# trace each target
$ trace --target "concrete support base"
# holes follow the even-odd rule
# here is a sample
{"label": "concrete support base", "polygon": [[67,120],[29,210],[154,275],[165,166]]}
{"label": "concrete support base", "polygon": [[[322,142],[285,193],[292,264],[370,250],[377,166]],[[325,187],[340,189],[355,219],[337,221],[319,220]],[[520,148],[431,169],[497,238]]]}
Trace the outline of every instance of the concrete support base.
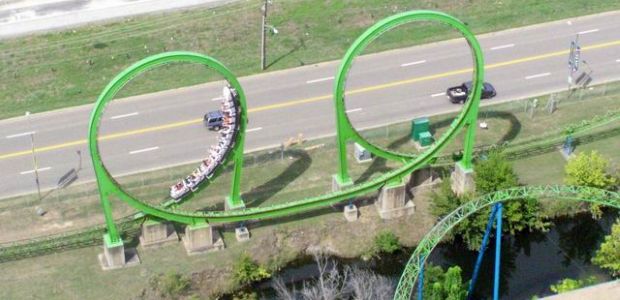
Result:
{"label": "concrete support base", "polygon": [[413,202],[408,200],[406,191],[407,187],[404,181],[399,183],[389,184],[383,187],[375,204],[379,214],[382,219],[391,219],[411,215],[415,212],[415,206]]}
{"label": "concrete support base", "polygon": [[332,192],[334,192],[342,190],[348,187],[353,185],[353,181],[350,179],[349,179],[346,181],[341,180],[339,176],[340,175],[335,174],[333,175],[332,176]]}
{"label": "concrete support base", "polygon": [[359,212],[357,206],[353,204],[349,204],[344,207],[344,215],[345,219],[349,222],[353,222],[359,219]]}
{"label": "concrete support base", "polygon": [[200,224],[198,225],[188,225],[185,230],[185,234],[183,241],[185,247],[188,255],[192,255],[221,250],[225,248],[225,244],[217,231],[207,224]]}
{"label": "concrete support base", "polygon": [[245,207],[244,201],[240,199],[237,201],[233,202],[231,198],[228,195],[225,199],[225,210],[231,210],[240,209],[244,209]]}
{"label": "concrete support base", "polygon": [[246,226],[241,226],[236,228],[235,229],[235,235],[238,242],[244,242],[249,240],[250,238],[250,233]]}
{"label": "concrete support base", "polygon": [[459,161],[455,165],[455,169],[451,175],[451,185],[453,192],[460,196],[461,195],[473,192],[475,189],[474,174],[473,169],[465,169]]}
{"label": "concrete support base", "polygon": [[152,220],[148,220],[142,224],[142,230],[141,234],[139,238],[141,246],[145,248],[156,246],[171,242],[178,242],[178,236],[175,230],[173,225],[169,223],[164,223]]}
{"label": "concrete support base", "polygon": [[140,259],[135,248],[125,250],[122,240],[114,243],[112,243],[108,234],[104,234],[104,252],[99,254],[98,258],[100,265],[103,270],[109,270],[127,267],[135,266],[140,264]]}
{"label": "concrete support base", "polygon": [[429,191],[437,184],[441,182],[441,178],[439,176],[432,167],[428,166],[429,167],[422,168],[415,171],[411,174],[409,184],[414,198],[416,195],[423,194]]}

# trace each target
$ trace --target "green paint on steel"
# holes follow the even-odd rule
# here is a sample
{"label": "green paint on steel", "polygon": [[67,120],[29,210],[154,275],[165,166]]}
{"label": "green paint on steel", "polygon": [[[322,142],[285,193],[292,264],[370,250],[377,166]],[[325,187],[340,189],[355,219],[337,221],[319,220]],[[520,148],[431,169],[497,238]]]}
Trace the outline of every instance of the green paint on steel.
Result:
{"label": "green paint on steel", "polygon": [[240,116],[239,131],[233,148],[223,162],[216,170],[212,181],[232,159],[235,165],[229,200],[232,207],[242,207],[243,203],[240,197],[240,184],[243,156],[245,133],[247,122],[247,110],[245,94],[236,77],[225,66],[215,59],[201,54],[186,52],[167,52],[146,58],[129,67],[114,78],[105,88],[99,97],[90,118],[89,131],[89,148],[94,167],[105,217],[110,242],[119,242],[120,238],[112,217],[110,197],[115,196],[146,214],[168,220],[189,224],[195,224],[201,221],[195,218],[183,217],[160,208],[153,207],[136,199],[123,190],[121,186],[117,183],[106,168],[102,161],[98,146],[98,128],[106,104],[114,98],[124,85],[140,74],[163,64],[181,62],[202,64],[218,72],[237,92],[239,96]]}
{"label": "green paint on steel", "polygon": [[[478,109],[484,75],[484,65],[482,51],[478,42],[473,33],[459,20],[449,15],[440,12],[423,10],[418,10],[397,14],[380,21],[364,32],[352,45],[346,53],[338,70],[334,86],[334,100],[336,112],[336,118],[339,154],[339,172],[336,179],[340,182],[351,182],[348,172],[346,144],[348,140],[353,140],[374,154],[387,159],[405,162],[417,157],[411,154],[401,153],[388,150],[372,144],[363,138],[355,129],[348,118],[345,106],[345,93],[346,79],[354,59],[375,39],[385,32],[398,26],[410,22],[428,20],[437,21],[451,26],[459,31],[467,41],[471,49],[474,63],[473,74],[473,83],[474,91],[470,95],[461,113],[453,123],[450,129],[444,135],[454,136],[453,133],[459,130],[465,125],[476,124]],[[464,155],[462,161],[463,166],[467,169],[471,168],[471,162],[475,137],[475,126],[468,126],[464,146]],[[436,155],[444,145],[435,145],[431,154]]]}
{"label": "green paint on steel", "polygon": [[413,292],[420,268],[437,244],[441,242],[447,233],[458,224],[472,214],[488,206],[501,202],[527,198],[545,198],[557,200],[576,200],[596,203],[620,209],[620,193],[599,189],[580,186],[571,186],[553,185],[551,186],[540,186],[518,187],[500,191],[482,196],[466,203],[445,217],[433,227],[417,246],[406,266],[401,276],[394,298],[398,300],[408,300]]}
{"label": "green paint on steel", "polygon": [[[97,145],[97,128],[105,104],[113,98],[123,85],[138,74],[159,65],[172,62],[190,62],[203,63],[219,72],[239,92],[244,118],[241,124],[240,133],[234,150],[235,168],[240,173],[242,158],[242,147],[246,122],[245,94],[237,80],[222,64],[207,56],[186,52],[173,52],[160,54],[144,59],[124,71],[108,84],[99,98],[91,117],[89,139],[89,145],[98,182],[108,230],[112,236],[118,237],[112,218],[109,197],[114,195],[145,214],[168,220],[191,225],[205,222],[216,223],[224,223],[280,217],[301,213],[334,204],[376,191],[388,183],[398,182],[415,170],[430,163],[437,155],[458,133],[471,119],[475,119],[477,112],[483,75],[483,63],[480,47],[473,35],[465,27],[461,22],[445,14],[431,11],[415,11],[396,15],[380,22],[368,31],[357,44],[365,45],[378,35],[377,30],[386,30],[403,23],[418,19],[429,19],[438,20],[451,25],[461,31],[470,44],[475,53],[474,84],[475,88],[464,108],[445,133],[439,138],[433,146],[420,155],[403,160],[404,165],[398,169],[382,175],[374,180],[359,185],[348,187],[341,191],[267,207],[251,208],[227,211],[187,212],[175,208],[169,209],[163,206],[156,206],[142,202],[125,192],[110,175],[101,161]],[[342,85],[344,79],[343,75],[352,58],[349,53],[349,63],[342,66],[339,72],[338,82]],[[238,179],[231,190],[234,199],[240,199]],[[353,54],[363,48],[359,48],[348,51]],[[337,94],[342,98],[343,90],[338,89]],[[336,113],[343,113],[342,106]],[[370,144],[362,142],[367,148]]]}

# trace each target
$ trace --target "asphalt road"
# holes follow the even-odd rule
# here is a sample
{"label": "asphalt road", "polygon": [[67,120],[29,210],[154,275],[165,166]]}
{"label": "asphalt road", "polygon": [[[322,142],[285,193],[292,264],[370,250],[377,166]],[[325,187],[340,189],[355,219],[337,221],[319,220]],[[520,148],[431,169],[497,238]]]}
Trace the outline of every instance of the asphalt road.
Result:
{"label": "asphalt road", "polygon": [[[599,15],[560,21],[478,36],[485,54],[486,81],[493,83],[498,91],[497,97],[484,103],[507,101],[566,89],[568,71],[567,62],[569,43],[579,32],[583,58],[593,71],[594,83],[620,79],[620,11]],[[141,96],[115,101],[106,109],[100,133],[100,145],[107,167],[115,176],[201,160],[214,136],[201,123],[202,114],[217,107],[222,83],[214,82],[202,85]],[[442,93],[449,87],[471,78],[471,56],[464,40],[454,40],[363,56],[356,60],[347,82],[347,109],[354,125],[359,129],[460,109],[460,105],[451,104]],[[308,139],[335,134],[332,92],[333,79],[339,61],[240,78],[248,99],[250,121],[246,141],[246,151],[276,145],[301,133]],[[69,170],[81,166],[78,182],[93,181],[93,173],[86,145],[86,138],[91,105],[77,107],[0,121],[0,197],[36,191],[29,131],[34,133],[37,161],[42,188],[54,188],[59,178]]]}
{"label": "asphalt road", "polygon": [[76,26],[81,24],[167,10],[178,9],[201,5],[206,6],[217,6],[235,0],[105,0],[11,0],[6,2],[0,1],[0,39],[9,37],[13,37],[41,31],[47,31]]}

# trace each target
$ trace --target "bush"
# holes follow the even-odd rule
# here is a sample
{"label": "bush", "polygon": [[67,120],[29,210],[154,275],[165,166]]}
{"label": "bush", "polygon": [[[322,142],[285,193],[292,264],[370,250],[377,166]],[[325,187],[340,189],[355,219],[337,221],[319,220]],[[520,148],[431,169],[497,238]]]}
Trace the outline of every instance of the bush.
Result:
{"label": "bush", "polygon": [[383,231],[378,234],[374,237],[374,241],[372,245],[362,256],[363,259],[368,259],[373,257],[377,257],[381,253],[386,253],[391,254],[395,252],[401,248],[400,242],[397,236],[393,233],[389,231]]}
{"label": "bush", "polygon": [[616,179],[612,175],[607,172],[609,168],[609,161],[595,151],[579,153],[575,158],[569,160],[565,167],[565,181],[567,184],[594,187],[604,189],[608,189],[615,185]]}
{"label": "bush", "polygon": [[592,260],[593,263],[604,269],[606,269],[611,272],[613,276],[620,276],[620,220],[619,218],[612,227],[611,234],[605,237],[605,241],[601,244],[600,249],[596,253]]}
{"label": "bush", "polygon": [[578,289],[591,285],[596,283],[596,279],[593,275],[583,280],[579,280],[568,278],[564,279],[560,281],[556,284],[550,286],[551,291],[558,294]]}
{"label": "bush", "polygon": [[241,285],[245,285],[265,279],[271,277],[271,274],[263,267],[254,262],[250,256],[244,253],[233,267],[233,279],[235,283]]}
{"label": "bush", "polygon": [[461,268],[458,266],[454,266],[445,271],[439,266],[434,266],[430,263],[425,269],[424,292],[424,299],[433,300],[462,300],[466,298],[468,285],[462,281]]}
{"label": "bush", "polygon": [[374,243],[375,247],[381,252],[391,254],[395,252],[401,248],[400,242],[398,238],[392,232],[388,231],[384,231],[375,236]]}

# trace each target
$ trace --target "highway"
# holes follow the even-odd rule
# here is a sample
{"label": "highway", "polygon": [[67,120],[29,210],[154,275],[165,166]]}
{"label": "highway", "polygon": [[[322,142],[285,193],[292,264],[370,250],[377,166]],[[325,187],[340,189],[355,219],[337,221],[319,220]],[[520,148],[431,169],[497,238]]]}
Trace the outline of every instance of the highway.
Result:
{"label": "highway", "polygon": [[[579,32],[583,58],[593,71],[594,83],[620,79],[620,11],[565,20],[477,36],[485,52],[486,80],[496,87],[498,94],[493,100],[484,100],[486,104],[512,100],[566,89],[568,72],[567,61],[570,42]],[[213,141],[214,133],[207,131],[201,120],[203,114],[218,107],[222,82],[212,82],[201,85],[116,100],[105,111],[100,132],[100,147],[107,167],[115,176],[197,161],[205,157],[209,143]],[[356,60],[347,82],[347,111],[356,128],[372,127],[460,109],[460,105],[451,104],[443,94],[447,88],[471,78],[471,55],[463,39],[448,41],[367,55]],[[313,65],[240,78],[247,96],[250,120],[246,141],[246,151],[278,145],[284,141],[301,133],[307,139],[335,134],[332,92],[333,81],[339,60]],[[69,170],[81,166],[78,182],[93,181],[93,173],[86,145],[88,122],[92,105],[71,108],[0,121],[0,198],[36,191],[30,133],[34,131],[37,164],[43,190],[55,187],[59,178]]]}

